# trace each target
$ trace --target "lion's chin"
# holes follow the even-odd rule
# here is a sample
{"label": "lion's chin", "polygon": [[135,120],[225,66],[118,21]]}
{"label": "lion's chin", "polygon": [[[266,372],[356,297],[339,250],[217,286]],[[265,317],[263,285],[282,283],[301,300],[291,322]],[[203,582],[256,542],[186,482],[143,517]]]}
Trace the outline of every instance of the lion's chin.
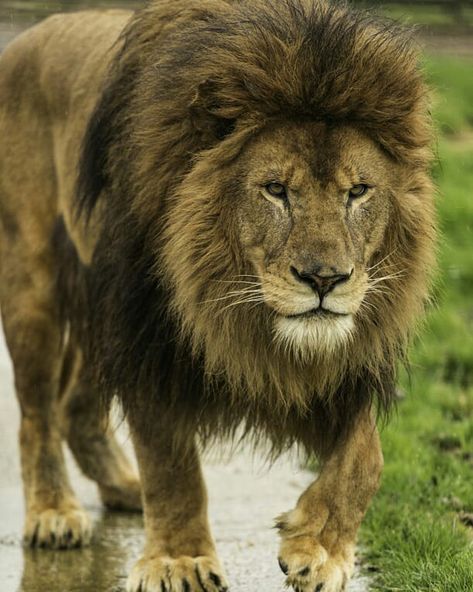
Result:
{"label": "lion's chin", "polygon": [[283,346],[286,351],[290,351],[298,357],[304,360],[309,360],[317,355],[335,352],[349,341],[354,329],[353,315],[323,315],[321,316],[298,316],[292,317],[278,316],[274,325],[274,339]]}

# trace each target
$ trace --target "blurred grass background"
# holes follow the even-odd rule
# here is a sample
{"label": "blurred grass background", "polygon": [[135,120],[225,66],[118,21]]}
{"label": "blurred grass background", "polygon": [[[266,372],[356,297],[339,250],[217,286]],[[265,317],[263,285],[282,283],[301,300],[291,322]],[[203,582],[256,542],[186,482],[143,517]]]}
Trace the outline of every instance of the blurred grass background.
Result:
{"label": "blurred grass background", "polygon": [[434,104],[433,113],[438,133],[438,158],[433,171],[438,188],[438,208],[441,233],[439,244],[439,269],[434,298],[424,329],[412,350],[410,375],[404,374],[401,381],[406,397],[400,402],[397,414],[381,433],[386,464],[381,489],[375,499],[362,528],[361,539],[368,568],[374,575],[373,590],[416,592],[473,592],[473,558],[471,533],[473,524],[473,59],[430,55],[425,58],[425,72],[433,88]]}

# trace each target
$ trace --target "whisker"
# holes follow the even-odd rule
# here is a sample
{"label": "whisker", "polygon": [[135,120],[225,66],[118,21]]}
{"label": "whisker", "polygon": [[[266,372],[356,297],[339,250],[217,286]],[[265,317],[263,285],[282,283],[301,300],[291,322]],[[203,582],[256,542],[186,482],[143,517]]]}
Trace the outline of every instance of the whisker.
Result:
{"label": "whisker", "polygon": [[242,299],[238,301],[233,302],[227,305],[223,308],[216,314],[220,315],[221,314],[225,311],[233,307],[245,304],[256,303],[254,304],[259,304],[264,303],[264,299],[262,298],[255,298],[251,299]]}
{"label": "whisker", "polygon": [[233,290],[219,297],[211,299],[204,300],[199,302],[199,304],[203,304],[208,303],[217,302],[240,296],[257,294],[261,294],[261,289],[259,288],[256,289],[252,286],[248,286],[239,290]]}
{"label": "whisker", "polygon": [[233,284],[247,284],[257,286],[261,284],[258,282],[242,280],[220,280],[214,279],[210,281],[214,283]]}
{"label": "whisker", "polygon": [[402,277],[406,274],[405,273],[401,271],[398,272],[393,274],[389,274],[378,278],[370,278],[369,280],[369,284],[371,285],[375,285],[381,282]]}
{"label": "whisker", "polygon": [[366,269],[367,272],[369,272],[378,267],[389,258],[396,252],[397,248],[394,249],[394,250],[389,253],[374,265]]}

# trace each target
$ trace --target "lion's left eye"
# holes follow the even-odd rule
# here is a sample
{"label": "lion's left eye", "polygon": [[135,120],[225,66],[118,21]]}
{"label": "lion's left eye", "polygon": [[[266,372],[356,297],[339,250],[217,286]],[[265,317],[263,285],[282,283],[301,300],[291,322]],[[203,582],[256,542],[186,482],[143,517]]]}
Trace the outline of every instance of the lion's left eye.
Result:
{"label": "lion's left eye", "polygon": [[349,192],[349,196],[351,199],[355,199],[361,197],[366,194],[368,190],[368,186],[365,184],[359,184],[352,187]]}
{"label": "lion's left eye", "polygon": [[265,187],[268,193],[274,197],[280,198],[281,199],[285,199],[287,196],[286,189],[284,185],[280,183],[274,182],[267,184]]}

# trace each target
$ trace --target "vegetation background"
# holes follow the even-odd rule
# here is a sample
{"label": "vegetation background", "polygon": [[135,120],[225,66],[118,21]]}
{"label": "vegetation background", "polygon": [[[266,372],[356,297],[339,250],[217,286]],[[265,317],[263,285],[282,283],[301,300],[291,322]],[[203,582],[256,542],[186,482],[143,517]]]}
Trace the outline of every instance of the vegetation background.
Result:
{"label": "vegetation background", "polygon": [[473,554],[472,550],[473,504],[473,30],[473,2],[436,2],[413,2],[398,4],[387,3],[385,10],[390,16],[421,25],[418,32],[427,47],[423,66],[432,89],[432,112],[437,133],[436,160],[433,172],[438,191],[437,200],[440,230],[439,245],[439,265],[432,301],[426,323],[412,350],[410,371],[402,373],[401,396],[396,414],[382,430],[385,469],[381,489],[370,509],[362,529],[361,540],[368,569],[375,575],[372,590],[414,592],[473,592]]}
{"label": "vegetation background", "polygon": [[438,208],[441,233],[439,241],[439,267],[433,301],[425,326],[412,351],[410,372],[403,374],[401,384],[404,397],[400,400],[397,413],[382,431],[383,448],[386,462],[381,490],[375,499],[363,527],[361,538],[367,560],[376,575],[373,589],[386,591],[425,592],[473,592],[473,557],[470,534],[473,521],[473,59],[429,55],[424,66],[433,90],[433,112],[438,135],[437,158],[433,173],[438,187]]}

